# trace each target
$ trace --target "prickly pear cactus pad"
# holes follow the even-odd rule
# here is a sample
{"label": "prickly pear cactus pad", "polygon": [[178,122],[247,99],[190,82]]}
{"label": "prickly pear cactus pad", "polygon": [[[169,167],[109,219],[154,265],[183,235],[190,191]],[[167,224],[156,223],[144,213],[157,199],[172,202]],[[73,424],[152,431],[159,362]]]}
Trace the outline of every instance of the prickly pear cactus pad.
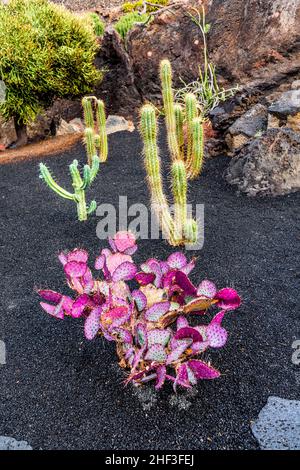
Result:
{"label": "prickly pear cactus pad", "polygon": [[[190,388],[200,380],[213,379],[220,377],[220,372],[203,359],[203,353],[210,348],[222,348],[227,343],[228,333],[222,324],[227,314],[239,307],[241,300],[236,291],[230,288],[218,289],[212,281],[203,280],[196,288],[189,279],[189,275],[195,265],[195,259],[189,261],[183,253],[175,252],[163,261],[153,258],[149,259],[139,267],[134,262],[132,257],[137,249],[135,237],[131,232],[119,232],[109,240],[110,248],[104,248],[95,260],[94,269],[99,275],[94,276],[88,265],[88,252],[77,248],[70,252],[60,254],[59,259],[63,266],[68,286],[76,293],[74,298],[47,289],[37,291],[43,300],[40,305],[50,315],[62,321],[67,315],[84,322],[84,333],[87,340],[93,340],[97,337],[102,336],[111,342],[115,342],[120,367],[127,369],[125,383],[140,385],[152,381],[157,389],[161,389],[166,381],[172,382],[175,392],[177,387]],[[213,315],[208,314],[212,308],[217,309]],[[131,281],[130,288],[126,281]]]}

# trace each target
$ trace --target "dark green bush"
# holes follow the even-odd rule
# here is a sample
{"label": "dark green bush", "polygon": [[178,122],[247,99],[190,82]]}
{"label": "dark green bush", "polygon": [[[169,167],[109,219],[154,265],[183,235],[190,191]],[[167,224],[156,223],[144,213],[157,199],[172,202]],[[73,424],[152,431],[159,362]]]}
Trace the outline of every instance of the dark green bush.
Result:
{"label": "dark green bush", "polygon": [[98,46],[93,29],[93,23],[91,17],[79,17],[62,7],[53,4],[45,0],[11,0],[7,5],[0,4],[0,77],[4,82],[7,88],[6,101],[0,105],[0,113],[7,119],[14,116],[17,123],[22,125],[32,121],[43,107],[50,105],[54,97],[73,97],[89,93],[93,87],[101,78],[101,73],[94,67],[94,59]]}

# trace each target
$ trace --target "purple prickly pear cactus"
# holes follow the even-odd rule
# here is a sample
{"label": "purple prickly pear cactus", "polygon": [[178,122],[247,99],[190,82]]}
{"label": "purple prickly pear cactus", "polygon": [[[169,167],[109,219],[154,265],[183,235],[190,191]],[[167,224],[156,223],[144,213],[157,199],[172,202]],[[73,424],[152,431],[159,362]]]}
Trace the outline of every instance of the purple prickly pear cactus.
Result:
{"label": "purple prickly pear cactus", "polygon": [[[75,292],[75,299],[47,289],[37,291],[42,299],[41,306],[47,313],[59,319],[69,316],[84,322],[84,333],[88,341],[100,336],[115,343],[120,366],[130,371],[124,383],[133,383],[139,386],[152,381],[157,390],[161,389],[167,381],[172,383],[175,391],[178,387],[189,388],[196,385],[198,381],[216,379],[221,373],[203,360],[203,353],[210,348],[222,348],[228,340],[228,334],[222,323],[227,313],[238,308],[242,300],[233,288],[218,289],[212,281],[202,280],[197,289],[188,277],[195,265],[195,260],[188,261],[184,253],[176,252],[163,261],[152,258],[144,262],[138,269],[131,256],[138,250],[133,233],[122,231],[109,240],[110,248],[103,249],[96,259],[94,267],[97,272],[96,278],[88,266],[88,253],[83,249],[75,249],[68,253],[60,253],[59,258],[63,266],[68,286]],[[211,320],[205,321],[211,308],[219,308]],[[190,317],[194,317],[195,321],[190,322]],[[126,281],[131,281],[130,288]]]}

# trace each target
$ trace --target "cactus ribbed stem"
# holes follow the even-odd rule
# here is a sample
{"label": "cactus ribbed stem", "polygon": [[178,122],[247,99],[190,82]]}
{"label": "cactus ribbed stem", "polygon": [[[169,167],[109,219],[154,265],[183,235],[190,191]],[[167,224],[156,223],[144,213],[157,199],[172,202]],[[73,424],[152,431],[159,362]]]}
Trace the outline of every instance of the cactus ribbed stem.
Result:
{"label": "cactus ribbed stem", "polygon": [[97,100],[97,109],[96,113],[98,130],[99,140],[98,144],[97,142],[97,146],[99,149],[99,156],[100,162],[104,162],[107,160],[108,152],[108,145],[107,138],[106,125],[105,106],[103,101],[101,100]]}
{"label": "cactus ribbed stem", "polygon": [[40,178],[44,180],[47,185],[55,192],[60,196],[66,199],[70,200],[74,200],[74,194],[71,193],[67,191],[59,185],[56,182],[52,176],[47,166],[42,163],[40,163]]}
{"label": "cactus ribbed stem", "polygon": [[78,169],[78,161],[74,160],[72,164],[69,167],[72,180],[72,184],[74,189],[74,194],[76,199],[77,205],[77,212],[79,221],[83,221],[87,220],[87,212],[85,194],[84,187],[84,183],[81,177],[80,173]]}
{"label": "cactus ribbed stem", "polygon": [[192,126],[193,131],[192,138],[192,151],[193,157],[190,165],[188,174],[189,178],[193,179],[200,175],[203,163],[204,149],[204,138],[203,123],[201,118],[194,118]]}
{"label": "cactus ribbed stem", "polygon": [[197,98],[192,93],[188,93],[185,98],[186,119],[187,135],[187,150],[186,163],[188,172],[192,164],[193,154],[193,122],[195,118],[196,118],[198,114],[197,109]]}
{"label": "cactus ribbed stem", "polygon": [[162,182],[160,161],[157,143],[157,124],[155,112],[155,108],[151,105],[144,105],[141,111],[141,131],[144,143],[144,149],[145,163],[148,179],[151,195],[151,199],[152,205],[161,223],[163,233],[173,245],[173,236],[174,226],[172,216],[171,216],[167,200],[164,194]]}
{"label": "cactus ribbed stem", "polygon": [[96,156],[95,155],[92,159],[92,163],[90,177],[90,181],[89,185],[91,185],[96,177],[99,171],[100,165],[100,161],[98,157]]}
{"label": "cactus ribbed stem", "polygon": [[91,201],[90,205],[87,209],[87,214],[89,215],[93,213],[96,209],[97,208],[97,204],[96,201],[92,200],[94,201]]}
{"label": "cactus ribbed stem", "polygon": [[87,220],[87,208],[86,204],[85,191],[82,189],[75,189],[75,191],[74,191],[77,201],[77,211],[78,219],[79,221],[83,221]]}
{"label": "cactus ribbed stem", "polygon": [[185,234],[184,233],[186,223],[187,209],[187,179],[185,165],[183,161],[177,160],[172,165],[172,190],[174,198],[174,237],[180,245],[184,239]]}
{"label": "cactus ribbed stem", "polygon": [[167,60],[163,60],[160,65],[160,74],[165,115],[166,125],[168,133],[168,143],[171,155],[173,160],[180,159],[180,151],[177,139],[176,126],[176,122],[174,108],[174,95],[172,87],[172,71],[170,62]]}
{"label": "cactus ribbed stem", "polygon": [[198,234],[198,228],[197,223],[195,220],[191,219],[188,219],[185,225],[185,238],[187,242],[191,244],[195,244],[197,242]]}
{"label": "cactus ribbed stem", "polygon": [[85,139],[88,163],[90,165],[92,164],[92,160],[95,155],[97,155],[96,144],[95,146],[94,130],[91,128],[86,128],[84,133],[85,135]]}
{"label": "cactus ribbed stem", "polygon": [[176,130],[177,140],[179,148],[181,158],[183,159],[184,157],[184,134],[183,130],[184,118],[184,114],[182,106],[179,104],[175,104],[174,107],[175,118],[176,124]]}
{"label": "cactus ribbed stem", "polygon": [[82,100],[82,105],[83,109],[85,126],[89,128],[94,128],[94,123],[93,110],[92,103],[91,99],[95,99],[92,97],[84,97]]}
{"label": "cactus ribbed stem", "polygon": [[[104,162],[107,160],[108,152],[108,147],[106,125],[105,105],[103,101],[93,96],[83,98],[82,103],[84,112],[85,130],[85,142],[88,160],[88,164],[92,166],[93,157],[99,155],[100,162]],[[96,121],[95,123],[94,116],[93,103],[95,104],[95,109]]]}
{"label": "cactus ribbed stem", "polygon": [[76,160],[74,160],[72,164],[69,166],[70,172],[72,179],[72,184],[74,188],[74,189],[79,188],[81,189],[83,186],[83,181],[81,177],[80,173],[78,169],[78,161]]}

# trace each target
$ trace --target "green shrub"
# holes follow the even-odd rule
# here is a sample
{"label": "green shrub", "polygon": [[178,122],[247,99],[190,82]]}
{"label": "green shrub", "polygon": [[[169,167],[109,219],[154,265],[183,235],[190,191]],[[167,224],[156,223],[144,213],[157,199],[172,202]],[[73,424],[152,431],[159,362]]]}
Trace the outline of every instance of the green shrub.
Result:
{"label": "green shrub", "polygon": [[[135,2],[125,2],[122,7],[123,11],[127,13],[140,10],[143,6],[144,4],[143,0],[139,0]],[[148,3],[150,3],[153,5],[147,5],[147,11],[148,13],[156,10],[168,4],[169,0],[150,0],[152,1]]]}
{"label": "green shrub", "polygon": [[135,23],[141,23],[146,22],[150,19],[148,14],[141,14],[137,12],[132,12],[126,14],[122,16],[121,17],[115,25],[115,30],[119,33],[123,40],[125,40],[127,35],[130,30],[134,27]]}
{"label": "green shrub", "polygon": [[0,77],[4,82],[7,88],[6,101],[0,105],[0,113],[7,119],[14,117],[17,123],[21,125],[28,123],[34,119],[42,107],[50,105],[54,97],[73,97],[89,93],[103,75],[94,67],[94,59],[98,47],[92,21],[75,15],[64,8],[53,4],[45,0],[12,0],[6,5],[0,4]]}
{"label": "green shrub", "polygon": [[92,21],[94,29],[94,32],[97,37],[101,37],[104,35],[105,29],[105,24],[102,19],[101,19],[97,13],[92,12],[89,15]]}
{"label": "green shrub", "polygon": [[150,3],[158,6],[152,6],[148,5],[147,8],[147,12],[150,12],[155,11],[162,7],[167,6],[169,2],[169,0],[155,0],[153,1],[151,0]]}
{"label": "green shrub", "polygon": [[140,1],[132,2],[125,2],[122,7],[122,8],[125,13],[129,13],[137,10],[143,7],[143,0],[138,0]]}

